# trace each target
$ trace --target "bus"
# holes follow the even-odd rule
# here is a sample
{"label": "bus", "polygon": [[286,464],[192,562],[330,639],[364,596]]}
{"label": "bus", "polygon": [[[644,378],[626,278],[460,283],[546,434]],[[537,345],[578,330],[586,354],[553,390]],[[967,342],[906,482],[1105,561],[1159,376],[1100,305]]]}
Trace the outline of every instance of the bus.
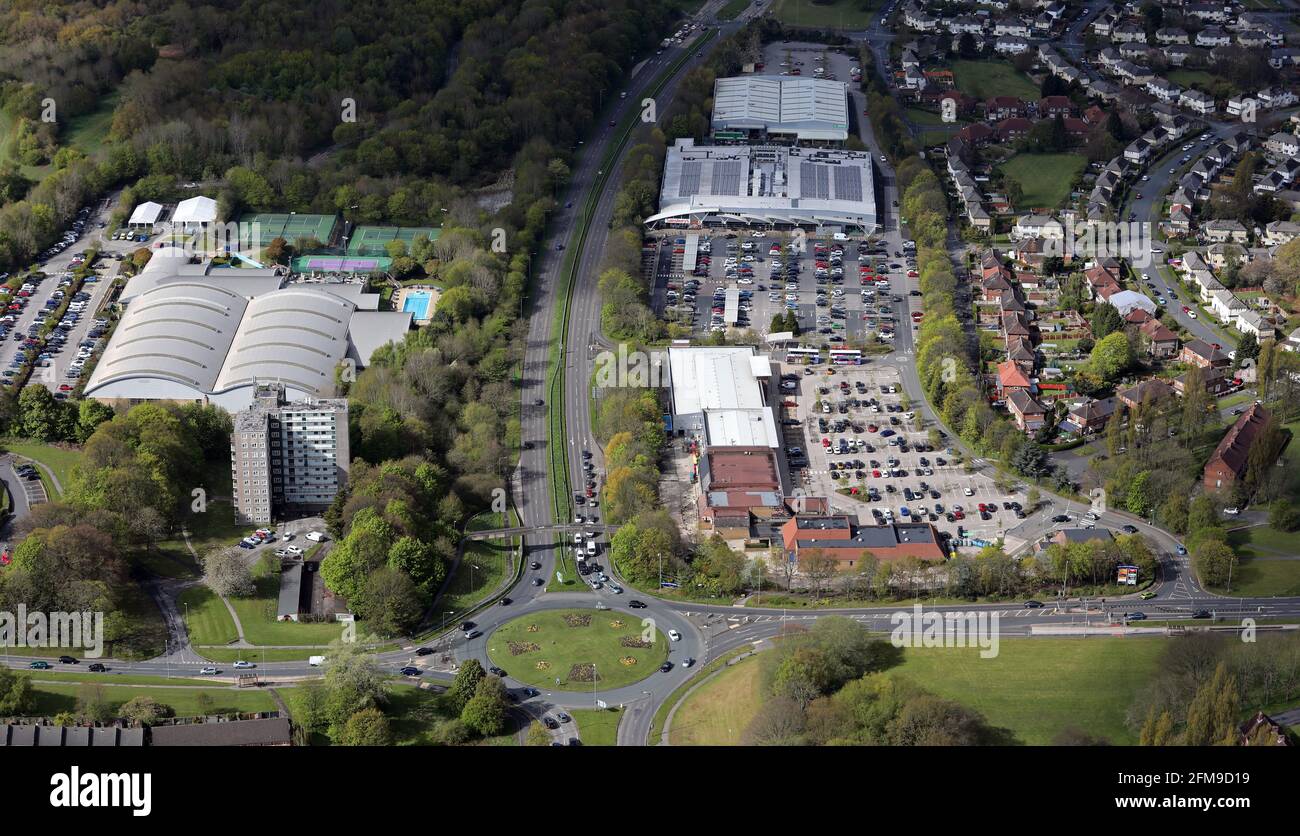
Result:
{"label": "bus", "polygon": [[831,349],[829,353],[831,363],[838,365],[858,365],[862,363],[862,355],[860,350],[854,349]]}
{"label": "bus", "polygon": [[788,349],[786,353],[787,362],[795,363],[814,364],[821,362],[821,353],[819,348],[799,346]]}

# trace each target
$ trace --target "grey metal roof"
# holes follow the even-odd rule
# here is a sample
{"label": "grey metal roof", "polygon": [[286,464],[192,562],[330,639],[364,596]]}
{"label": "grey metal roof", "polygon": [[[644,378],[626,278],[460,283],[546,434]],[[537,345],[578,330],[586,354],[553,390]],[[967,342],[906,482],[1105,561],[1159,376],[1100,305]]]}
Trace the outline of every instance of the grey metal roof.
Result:
{"label": "grey metal roof", "polygon": [[715,129],[762,129],[772,133],[793,133],[803,139],[846,140],[848,135],[847,83],[810,77],[750,76],[716,79],[712,124]]}
{"label": "grey metal roof", "polygon": [[231,345],[213,391],[225,391],[260,380],[280,381],[306,391],[324,395],[333,391],[335,368],[347,354],[349,324],[355,305],[324,290],[290,287],[257,297],[249,302],[242,322]]}

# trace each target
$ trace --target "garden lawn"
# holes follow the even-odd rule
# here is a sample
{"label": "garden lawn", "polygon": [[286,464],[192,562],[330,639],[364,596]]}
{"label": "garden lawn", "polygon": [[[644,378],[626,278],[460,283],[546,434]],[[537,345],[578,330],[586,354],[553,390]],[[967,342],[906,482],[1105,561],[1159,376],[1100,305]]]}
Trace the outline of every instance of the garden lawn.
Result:
{"label": "garden lawn", "polygon": [[582,744],[588,746],[617,746],[617,731],[622,715],[622,710],[615,708],[601,710],[597,709],[574,710],[569,712],[577,726]]}
{"label": "garden lawn", "polygon": [[739,745],[743,731],[762,704],[759,680],[760,666],[756,658],[750,658],[725,669],[695,691],[677,707],[669,731],[669,741],[673,746],[694,745]]}
{"label": "garden lawn", "polygon": [[1069,195],[1072,181],[1087,163],[1082,155],[1068,153],[1054,154],[1031,154],[1021,153],[998,166],[1004,174],[1020,184],[1023,194],[1024,209],[1035,208],[1055,209],[1062,205]]}
{"label": "garden lawn", "polygon": [[[668,640],[657,629],[648,647],[625,646],[622,640],[640,641],[642,630],[640,617],[614,610],[572,609],[545,611],[518,617],[497,629],[488,639],[488,654],[493,663],[507,671],[512,678],[533,686],[573,691],[607,690],[624,686],[658,673],[658,667],[668,656]],[[593,665],[598,680],[595,684],[583,667]]]}
{"label": "garden lawn", "polygon": [[961,60],[953,62],[951,68],[954,74],[954,82],[960,91],[977,99],[984,99],[1001,95],[1018,97],[1027,101],[1036,101],[1039,97],[1039,88],[1009,63],[1001,61],[968,61]]}
{"label": "garden lawn", "polygon": [[824,0],[817,2],[810,0],[774,0],[770,12],[784,24],[799,27],[830,29],[864,29],[869,27],[881,3],[874,1],[864,9],[860,0]]}

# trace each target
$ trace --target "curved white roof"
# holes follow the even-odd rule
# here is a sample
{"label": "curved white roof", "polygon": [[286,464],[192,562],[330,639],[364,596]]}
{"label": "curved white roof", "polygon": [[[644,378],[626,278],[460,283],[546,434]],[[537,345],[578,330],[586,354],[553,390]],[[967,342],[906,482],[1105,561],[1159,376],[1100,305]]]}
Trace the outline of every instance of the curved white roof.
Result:
{"label": "curved white roof", "polygon": [[277,381],[322,395],[333,390],[335,368],[348,352],[348,328],[356,305],[324,290],[292,287],[251,299],[214,389],[217,393],[259,381]]}
{"label": "curved white roof", "polygon": [[193,389],[199,394],[212,391],[247,306],[243,296],[203,283],[178,281],[145,292],[127,310],[86,386],[87,395],[110,383],[133,378],[161,379]]}

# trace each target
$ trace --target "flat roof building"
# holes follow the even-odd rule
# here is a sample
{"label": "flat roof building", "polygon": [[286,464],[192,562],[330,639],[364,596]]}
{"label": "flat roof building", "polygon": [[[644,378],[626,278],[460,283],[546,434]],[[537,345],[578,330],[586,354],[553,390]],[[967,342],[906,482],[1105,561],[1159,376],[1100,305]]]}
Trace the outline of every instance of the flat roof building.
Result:
{"label": "flat roof building", "polygon": [[871,233],[878,228],[871,157],[869,153],[836,149],[819,149],[766,145],[696,146],[692,138],[682,138],[670,148],[665,161],[659,212],[645,220],[651,226],[686,226],[749,225],[821,228],[828,226]]}
{"label": "flat roof building", "polygon": [[[765,386],[771,374],[770,359],[765,355],[757,355],[752,347],[677,347],[669,349],[669,368],[674,429],[684,432],[702,432],[706,425],[705,412],[718,413],[729,410],[753,411],[767,409]],[[743,419],[738,417],[732,422],[738,425]],[[721,422],[728,419],[714,418],[714,422]],[[721,429],[722,423],[715,423],[715,427]]]}
{"label": "flat roof building", "polygon": [[717,79],[715,83],[712,129],[716,131],[754,131],[761,137],[844,142],[848,137],[849,121],[847,99],[848,85],[844,82],[807,77],[749,75]]}

